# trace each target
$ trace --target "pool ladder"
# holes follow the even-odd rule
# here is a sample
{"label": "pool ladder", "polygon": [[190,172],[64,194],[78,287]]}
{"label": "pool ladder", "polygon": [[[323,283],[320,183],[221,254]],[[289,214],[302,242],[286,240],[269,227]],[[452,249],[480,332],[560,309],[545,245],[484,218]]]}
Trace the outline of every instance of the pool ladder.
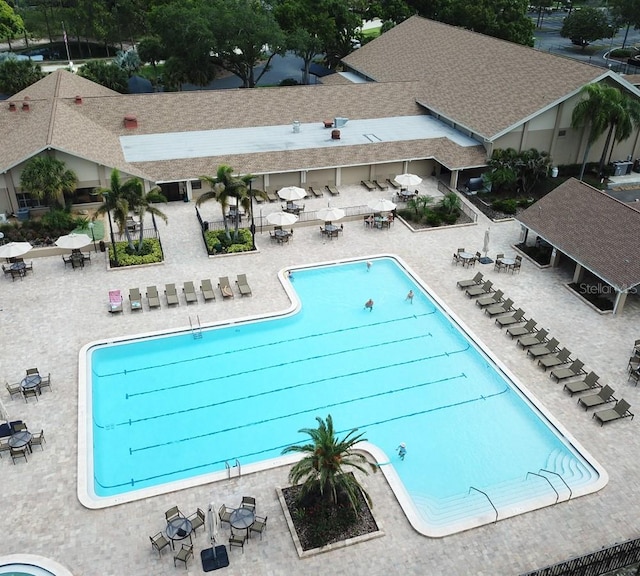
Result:
{"label": "pool ladder", "polygon": [[[238,472],[238,477],[242,476],[241,475],[241,465],[238,459],[236,458],[234,463],[233,468],[237,468]],[[232,467],[230,465],[228,461],[225,461],[225,467],[227,471],[227,475],[229,480],[231,477],[231,471]]]}
{"label": "pool ladder", "polygon": [[191,316],[189,316],[189,321],[192,334],[194,339],[201,339],[202,337],[202,330],[198,314],[196,317],[196,323],[193,322]]}

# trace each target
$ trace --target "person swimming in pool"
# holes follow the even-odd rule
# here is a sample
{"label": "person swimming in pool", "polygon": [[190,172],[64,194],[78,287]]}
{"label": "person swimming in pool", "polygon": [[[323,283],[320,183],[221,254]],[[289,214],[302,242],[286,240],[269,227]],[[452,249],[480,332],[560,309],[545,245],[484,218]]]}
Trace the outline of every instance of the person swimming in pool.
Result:
{"label": "person swimming in pool", "polygon": [[374,304],[374,302],[371,298],[365,303],[364,307],[365,309],[369,309],[370,312],[372,312]]}
{"label": "person swimming in pool", "polygon": [[413,290],[410,290],[407,295],[405,300],[409,300],[411,303],[412,305],[414,296]]}
{"label": "person swimming in pool", "polygon": [[400,443],[400,444],[397,449],[398,454],[401,460],[404,460],[406,453],[407,452],[405,443]]}
{"label": "person swimming in pool", "polygon": [[369,272],[372,266],[372,262],[370,261],[368,261],[366,262],[367,272]]}

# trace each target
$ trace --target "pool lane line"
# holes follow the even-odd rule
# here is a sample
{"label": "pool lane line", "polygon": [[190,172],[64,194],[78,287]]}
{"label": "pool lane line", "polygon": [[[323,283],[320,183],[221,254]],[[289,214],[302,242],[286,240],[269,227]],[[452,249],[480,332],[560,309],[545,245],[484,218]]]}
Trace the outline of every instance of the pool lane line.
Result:
{"label": "pool lane line", "polygon": [[[111,489],[143,483],[164,478],[178,474],[184,475],[185,473],[203,469],[236,459],[240,460],[271,453],[275,450],[281,450],[292,444],[288,443],[242,454],[236,454],[210,462],[173,471],[116,484],[108,485],[101,483],[94,473],[94,482],[104,489]],[[353,427],[359,430],[430,413],[457,407],[500,396],[510,391],[510,387],[506,385],[504,389],[488,395],[483,395],[458,402],[392,417],[387,419],[360,425]],[[197,436],[181,440],[167,443],[142,449],[130,450],[131,455],[138,451],[160,447],[179,442],[184,442],[204,436]],[[296,413],[270,420],[257,422],[236,428],[247,427],[300,414]],[[312,409],[319,410],[341,404],[345,402]],[[335,432],[341,434],[349,430]],[[221,433],[228,430],[216,432]],[[389,464],[388,461],[382,464]]]}
{"label": "pool lane line", "polygon": [[[287,414],[213,431],[205,434],[200,434],[188,437],[174,439],[170,441],[153,444],[138,448],[129,448],[129,452],[132,456],[136,452],[144,451],[184,442],[201,439],[256,426],[267,424],[292,417],[325,410],[339,406],[342,406],[385,396],[393,395],[415,389],[440,383],[447,382],[466,377],[465,373],[433,381],[427,381],[397,389],[384,391],[362,397],[353,398],[310,408]],[[397,416],[386,420],[379,421],[378,424],[396,420],[413,415],[422,414],[465,404],[471,401],[485,400],[504,393],[508,391],[508,385],[504,390],[487,395],[481,395],[471,400],[466,400],[436,408],[432,408],[406,415]]]}
{"label": "pool lane line", "polygon": [[[416,363],[450,356],[456,354],[465,352],[468,348],[452,352],[448,351],[443,353],[430,356],[425,356],[407,361],[399,362],[389,365],[361,370],[329,377],[320,378],[313,380],[256,393],[199,406],[181,410],[135,419],[130,419],[119,423],[103,424],[98,423],[94,416],[93,420],[95,428],[108,429],[118,426],[127,425],[193,412],[260,397],[321,383],[366,374]],[[213,379],[201,380],[172,387],[177,388],[208,382]],[[231,376],[247,373],[248,372],[240,372]],[[226,376],[214,379],[229,378]]]}
{"label": "pool lane line", "polygon": [[[126,369],[116,372],[100,374],[92,370],[92,373],[99,378],[106,378],[114,376],[122,375],[176,365],[211,359],[231,354],[242,353],[280,345],[312,338],[334,335],[355,330],[366,329],[379,326],[401,322],[408,320],[414,320],[434,314],[436,310],[432,312],[425,313],[418,315],[413,315],[400,318],[363,325],[354,326],[292,338],[261,344],[246,348],[225,351],[187,359],[159,364],[140,368]],[[215,329],[208,332],[215,333]]]}

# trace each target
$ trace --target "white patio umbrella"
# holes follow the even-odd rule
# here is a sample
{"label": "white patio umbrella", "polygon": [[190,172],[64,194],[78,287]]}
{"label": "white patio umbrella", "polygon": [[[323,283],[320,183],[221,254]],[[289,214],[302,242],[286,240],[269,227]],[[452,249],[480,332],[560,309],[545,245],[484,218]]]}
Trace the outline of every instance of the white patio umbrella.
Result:
{"label": "white patio umbrella", "polygon": [[214,559],[216,556],[216,544],[218,536],[219,528],[219,518],[213,502],[212,501],[209,505],[207,513],[207,526],[212,549]]}
{"label": "white patio umbrella", "polygon": [[11,242],[0,247],[0,258],[11,258],[18,257],[23,255],[32,249],[31,243],[27,242]]}
{"label": "white patio umbrella", "polygon": [[488,228],[485,232],[484,236],[484,240],[483,249],[485,258],[489,250],[490,238],[490,229]]}
{"label": "white patio umbrella", "polygon": [[394,178],[397,183],[404,187],[416,186],[422,182],[422,178],[416,175],[408,173],[404,173],[396,176]]}
{"label": "white patio umbrella", "polygon": [[0,420],[5,420],[8,424],[9,420],[9,415],[7,410],[1,399],[0,400]]}
{"label": "white patio umbrella", "polygon": [[387,199],[381,198],[382,199],[375,200],[369,203],[368,207],[375,212],[388,212],[393,210],[396,208],[396,204]]}
{"label": "white patio umbrella", "polygon": [[289,186],[281,189],[277,191],[278,196],[282,199],[290,202],[301,199],[306,197],[306,191],[302,188],[294,186]]}
{"label": "white patio umbrella", "polygon": [[317,218],[321,220],[328,221],[336,221],[341,219],[345,217],[346,213],[343,209],[334,207],[326,207],[328,208],[323,208],[317,211]]}
{"label": "white patio umbrella", "polygon": [[298,217],[294,214],[283,212],[276,212],[267,215],[266,220],[271,224],[279,226],[287,226],[292,224],[298,221]]}
{"label": "white patio umbrella", "polygon": [[55,245],[62,248],[71,249],[79,249],[84,247],[90,244],[92,240],[88,235],[84,234],[80,234],[70,233],[70,234],[61,236],[55,241]]}

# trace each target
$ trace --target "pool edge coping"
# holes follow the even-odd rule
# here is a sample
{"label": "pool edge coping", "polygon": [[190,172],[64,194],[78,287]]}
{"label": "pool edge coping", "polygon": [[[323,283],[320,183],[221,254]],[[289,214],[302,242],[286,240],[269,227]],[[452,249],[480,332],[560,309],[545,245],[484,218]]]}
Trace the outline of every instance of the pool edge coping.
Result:
{"label": "pool edge coping", "polygon": [[73,576],[72,572],[54,560],[38,555],[28,554],[24,554],[12,554],[0,556],[0,568],[13,564],[36,567],[48,571],[54,576]]}

